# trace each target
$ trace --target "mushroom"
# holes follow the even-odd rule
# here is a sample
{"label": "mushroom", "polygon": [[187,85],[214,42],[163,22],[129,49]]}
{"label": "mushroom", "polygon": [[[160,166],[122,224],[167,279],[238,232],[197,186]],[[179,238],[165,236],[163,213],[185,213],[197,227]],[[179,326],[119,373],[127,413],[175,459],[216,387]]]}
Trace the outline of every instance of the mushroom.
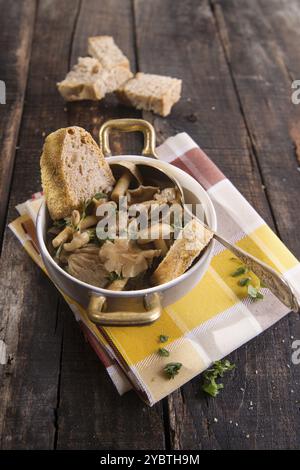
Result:
{"label": "mushroom", "polygon": [[87,216],[83,219],[80,221],[79,226],[80,231],[82,231],[95,225],[96,225],[99,219],[94,215],[90,215],[88,216]]}
{"label": "mushroom", "polygon": [[153,186],[146,186],[140,185],[138,188],[130,190],[127,191],[128,197],[128,202],[131,206],[131,204],[136,204],[147,201],[150,199],[152,199],[154,195],[160,191],[161,190],[157,187]]}
{"label": "mushroom", "polygon": [[90,241],[90,235],[88,232],[84,232],[80,233],[81,232],[75,232],[73,235],[73,239],[68,243],[64,243],[63,247],[65,251],[70,252],[74,251],[79,248],[80,248],[86,244]]}
{"label": "mushroom", "polygon": [[132,181],[138,184],[142,184],[142,178],[138,169],[136,165],[131,162],[127,162],[123,161],[125,162],[120,162],[114,163],[110,165],[115,177],[117,182],[111,194],[111,198],[113,201],[118,202],[120,197],[124,196],[130,185]]}
{"label": "mushroom", "polygon": [[106,269],[110,272],[115,272],[119,275],[121,275],[126,278],[134,277],[148,269],[152,262],[153,258],[160,255],[160,250],[141,250],[133,241],[126,239],[116,239],[114,243],[110,241],[106,241],[99,251],[100,260],[102,261]]}
{"label": "mushroom", "polygon": [[52,241],[52,244],[54,248],[58,248],[61,244],[67,242],[71,237],[73,233],[73,231],[71,227],[70,226],[66,226]]}
{"label": "mushroom", "polygon": [[162,203],[165,202],[172,202],[177,201],[178,196],[177,191],[175,187],[169,187],[162,189],[160,192],[154,195],[154,199]]}
{"label": "mushroom", "polygon": [[101,262],[98,255],[99,249],[97,245],[90,244],[86,246],[77,250],[68,257],[68,262],[67,271],[73,276],[86,283],[93,285],[97,287],[104,287],[107,283],[107,277],[108,273],[107,271]]}
{"label": "mushroom", "polygon": [[157,223],[155,224],[150,226],[142,230],[138,233],[138,239],[137,241],[139,245],[143,245],[152,242],[150,241],[154,241],[165,238],[170,238],[170,237],[172,230],[171,226],[167,224],[163,223]]}

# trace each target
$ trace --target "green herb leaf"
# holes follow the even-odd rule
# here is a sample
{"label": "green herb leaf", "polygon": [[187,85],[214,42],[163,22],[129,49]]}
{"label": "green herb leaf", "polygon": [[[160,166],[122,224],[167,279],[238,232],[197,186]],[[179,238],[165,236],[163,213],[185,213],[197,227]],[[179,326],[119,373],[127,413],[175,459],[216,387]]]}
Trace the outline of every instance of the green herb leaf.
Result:
{"label": "green herb leaf", "polygon": [[255,298],[259,299],[263,299],[264,297],[264,296],[261,292],[257,292],[257,297]]}
{"label": "green herb leaf", "polygon": [[57,220],[53,222],[53,226],[59,228],[63,228],[66,224],[66,219],[61,219]]}
{"label": "green herb leaf", "polygon": [[163,357],[168,357],[170,356],[170,352],[167,349],[163,348],[159,348],[158,350],[158,354]]}
{"label": "green herb leaf", "polygon": [[251,281],[251,278],[247,277],[248,278],[243,278],[238,281],[238,284],[243,287],[248,285]]}
{"label": "green herb leaf", "polygon": [[59,259],[63,246],[63,243],[61,243],[57,249],[55,253],[55,258]]}
{"label": "green herb leaf", "polygon": [[236,365],[231,364],[229,360],[220,360],[214,362],[212,368],[208,369],[203,375],[204,379],[204,383],[202,385],[202,390],[204,391],[213,397],[215,397],[220,393],[218,392],[225,387],[222,383],[217,383],[216,381],[219,377],[223,377],[224,373],[234,369]]}
{"label": "green herb leaf", "polygon": [[221,383],[217,383],[215,379],[215,378],[212,377],[209,381],[205,382],[202,387],[202,390],[214,398],[219,394],[220,390],[224,388],[224,385]]}
{"label": "green herb leaf", "polygon": [[170,337],[162,334],[159,336],[159,341],[160,343],[164,343],[168,341],[169,338]]}
{"label": "green herb leaf", "polygon": [[256,298],[258,293],[258,291],[254,286],[250,285],[249,284],[247,291],[248,289],[248,293],[251,298]]}
{"label": "green herb leaf", "polygon": [[248,270],[245,266],[241,266],[239,267],[233,272],[231,274],[232,277],[237,277],[248,272]]}
{"label": "green herb leaf", "polygon": [[123,279],[123,276],[118,274],[117,273],[113,271],[114,272],[110,272],[107,276],[107,278],[110,282],[114,282],[112,281]]}
{"label": "green herb leaf", "polygon": [[176,362],[172,362],[174,363],[168,363],[163,369],[165,373],[168,377],[170,379],[174,379],[175,375],[177,375],[182,366],[182,363]]}
{"label": "green herb leaf", "polygon": [[99,199],[105,198],[106,200],[107,196],[105,193],[101,192],[98,193],[96,193],[93,198],[97,199],[95,200],[101,200]]}

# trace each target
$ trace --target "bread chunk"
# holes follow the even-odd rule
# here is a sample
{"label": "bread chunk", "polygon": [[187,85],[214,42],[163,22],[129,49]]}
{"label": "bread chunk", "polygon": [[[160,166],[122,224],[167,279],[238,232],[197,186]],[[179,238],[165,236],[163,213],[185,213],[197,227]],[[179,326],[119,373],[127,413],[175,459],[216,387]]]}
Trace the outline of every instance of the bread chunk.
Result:
{"label": "bread chunk", "polygon": [[191,265],[193,262],[209,242],[214,234],[208,230],[196,219],[193,219],[189,222],[188,222],[181,232],[181,237],[176,239],[165,257],[154,272],[151,280],[154,285],[158,285],[163,284],[172,280],[183,274]]}
{"label": "bread chunk", "polygon": [[106,94],[114,91],[124,84],[126,81],[132,77],[131,71],[127,68],[123,66],[117,66],[110,70],[103,67],[97,59],[89,57],[79,57],[78,62],[66,76],[65,79],[57,84],[58,90],[66,101],[91,100],[101,100]]}
{"label": "bread chunk", "polygon": [[130,66],[128,58],[126,57],[115,43],[113,37],[109,36],[97,36],[93,37],[89,37],[88,42],[88,53],[93,57],[99,61],[104,68],[110,69],[117,66],[121,66],[126,68],[130,70]]}
{"label": "bread chunk", "polygon": [[181,93],[182,81],[178,79],[164,76],[142,73],[137,73],[135,77],[125,83],[122,87],[117,90],[117,94],[120,100],[125,104],[134,106],[138,109],[149,110],[164,117],[170,114],[172,106],[180,99]]}
{"label": "bread chunk", "polygon": [[80,209],[83,203],[94,196],[97,192],[102,192],[106,193],[111,191],[115,182],[110,168],[98,146],[90,134],[84,128],[73,126],[75,127],[62,128],[48,135],[45,141],[41,158],[41,171],[42,185],[50,215],[53,220],[57,220],[69,216],[73,209]]}

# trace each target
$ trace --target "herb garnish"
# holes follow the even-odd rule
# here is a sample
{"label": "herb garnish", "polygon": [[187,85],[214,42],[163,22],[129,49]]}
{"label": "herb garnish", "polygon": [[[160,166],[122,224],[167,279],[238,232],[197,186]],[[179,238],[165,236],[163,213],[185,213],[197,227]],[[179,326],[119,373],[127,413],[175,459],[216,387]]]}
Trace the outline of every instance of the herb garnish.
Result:
{"label": "herb garnish", "polygon": [[208,369],[203,375],[204,379],[204,382],[202,386],[202,390],[213,397],[215,397],[219,394],[220,390],[224,388],[224,385],[221,383],[217,383],[216,381],[219,377],[223,377],[224,373],[234,369],[235,365],[230,363],[230,361],[226,359],[227,360],[220,360],[214,362],[212,368]]}
{"label": "herb garnish", "polygon": [[111,272],[106,276],[109,281],[112,282],[116,281],[117,280],[123,279],[123,276],[118,274],[114,271],[112,272]]}
{"label": "herb garnish", "polygon": [[231,274],[232,277],[237,277],[248,272],[248,270],[245,266],[241,266],[239,267],[233,272]]}
{"label": "herb garnish", "polygon": [[258,289],[251,285],[248,285],[248,293],[251,298],[256,299],[263,299],[264,297],[263,295]]}
{"label": "herb garnish", "polygon": [[102,192],[100,192],[96,193],[93,197],[94,198],[97,200],[104,198],[107,198],[107,195],[106,194]]}
{"label": "herb garnish", "polygon": [[171,362],[166,365],[163,370],[168,377],[170,379],[174,379],[175,375],[177,375],[182,366],[182,363],[176,362]]}
{"label": "herb garnish", "polygon": [[247,278],[243,278],[238,281],[238,284],[243,287],[246,286],[248,286],[252,279],[249,277],[245,277]]}
{"label": "herb garnish", "polygon": [[[248,294],[251,298],[257,300],[265,298],[259,290],[262,287],[267,287],[257,279],[259,285],[256,287],[251,284],[253,278],[249,277],[244,277],[246,278],[243,278],[238,281],[238,285],[242,287],[247,287],[247,290]],[[248,269],[245,265],[241,265],[232,273],[231,274],[232,277],[237,277],[250,271]],[[235,258],[230,259],[239,262],[239,260]]]}
{"label": "herb garnish", "polygon": [[170,352],[167,349],[163,348],[159,348],[158,350],[158,354],[163,357],[168,357],[170,356]]}
{"label": "herb garnish", "polygon": [[159,336],[159,341],[160,343],[164,343],[168,341],[169,338],[170,337],[162,334],[160,335]]}

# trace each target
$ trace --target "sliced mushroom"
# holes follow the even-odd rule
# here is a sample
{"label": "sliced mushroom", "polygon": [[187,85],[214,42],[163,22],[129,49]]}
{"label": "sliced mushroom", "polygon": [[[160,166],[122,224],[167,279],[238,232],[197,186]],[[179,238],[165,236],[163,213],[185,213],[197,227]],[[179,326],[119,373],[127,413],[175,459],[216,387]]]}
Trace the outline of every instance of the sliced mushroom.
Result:
{"label": "sliced mushroom", "polygon": [[93,285],[97,287],[103,287],[108,283],[107,279],[108,273],[107,271],[101,262],[98,255],[99,247],[91,244],[77,250],[68,257],[68,262],[67,271],[73,276],[84,282]]}
{"label": "sliced mushroom", "polygon": [[128,202],[131,206],[131,204],[136,204],[147,201],[153,199],[153,196],[157,193],[159,193],[160,189],[159,187],[151,186],[146,186],[140,185],[138,188],[130,190],[130,188],[127,192],[128,196]]}
{"label": "sliced mushroom", "polygon": [[130,185],[132,181],[136,184],[142,184],[142,178],[138,169],[136,165],[131,162],[117,162],[110,165],[114,175],[117,182],[111,194],[111,199],[116,202],[118,202],[120,197],[124,196]]}
{"label": "sliced mushroom", "polygon": [[100,259],[103,263],[106,269],[110,272],[115,272],[119,275],[121,275],[126,278],[134,277],[148,269],[152,262],[153,258],[160,255],[160,250],[141,250],[133,241],[126,239],[116,239],[114,243],[107,240],[101,248],[99,253]]}

